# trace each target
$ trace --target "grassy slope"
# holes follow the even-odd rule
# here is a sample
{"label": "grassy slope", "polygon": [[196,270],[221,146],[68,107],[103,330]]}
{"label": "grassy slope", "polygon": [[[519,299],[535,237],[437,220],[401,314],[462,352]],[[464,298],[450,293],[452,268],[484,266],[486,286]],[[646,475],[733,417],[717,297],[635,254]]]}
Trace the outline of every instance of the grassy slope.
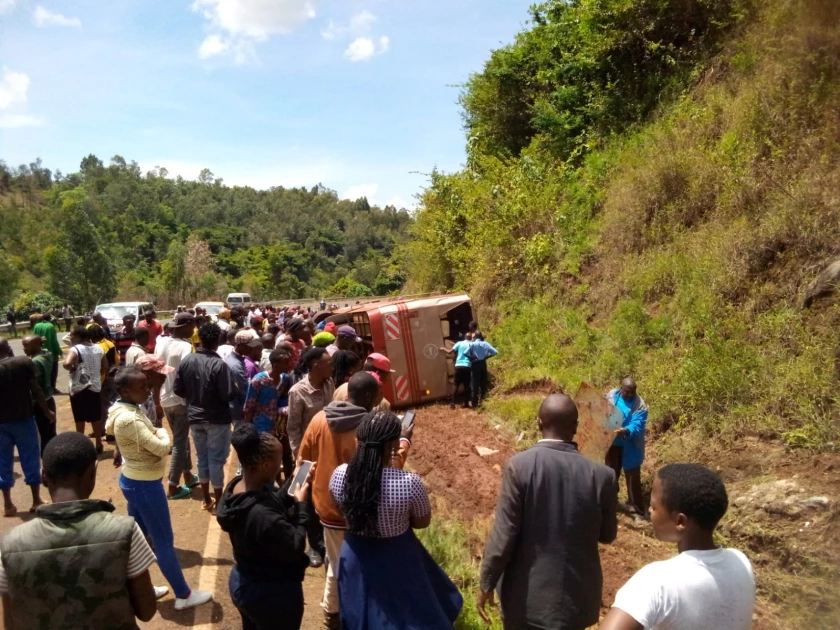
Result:
{"label": "grassy slope", "polygon": [[553,232],[551,270],[526,267],[503,282],[476,277],[471,284],[483,303],[482,316],[493,323],[493,339],[501,352],[502,384],[509,387],[548,376],[572,390],[583,380],[604,386],[631,372],[642,384],[656,422],[663,427],[692,426],[727,438],[748,433],[782,437],[791,444],[817,449],[833,449],[837,443],[836,352],[840,309],[829,301],[808,310],[801,309],[803,286],[840,252],[840,114],[836,105],[840,96],[840,11],[833,1],[765,1],[760,16],[711,66],[698,86],[661,118],[592,157],[575,179],[578,190],[565,190],[557,201],[562,213],[583,205],[589,218],[572,228],[557,227]]}
{"label": "grassy slope", "polygon": [[[756,17],[738,33],[683,100],[664,108],[657,119],[590,156],[583,167],[571,175],[560,165],[546,164],[536,152],[521,160],[484,168],[481,178],[470,172],[457,174],[423,200],[435,232],[445,244],[461,232],[455,263],[448,270],[451,281],[472,291],[484,325],[501,354],[494,365],[503,392],[548,377],[572,392],[582,380],[604,388],[633,373],[651,409],[653,440],[650,467],[669,461],[695,460],[737,471],[745,438],[757,437],[816,452],[840,448],[837,389],[840,306],[830,298],[805,311],[801,306],[805,287],[840,251],[840,4],[833,0],[760,0]],[[750,550],[756,562],[761,601],[777,618],[778,628],[836,629],[840,612],[840,563],[823,546],[837,544],[836,508],[820,520],[825,533],[808,540],[799,523],[728,516],[723,531],[725,542]],[[468,583],[476,568],[467,551],[472,536],[456,524],[426,540],[450,572]],[[742,492],[754,483],[795,474],[796,468],[775,467],[776,458],[790,456],[781,445],[758,440],[747,447],[757,472],[739,478],[731,492]],[[538,398],[509,395],[490,401],[490,414],[515,432],[532,429]],[[419,285],[440,283],[441,269],[418,264],[415,277]],[[809,488],[816,494],[827,490],[816,473]]]}

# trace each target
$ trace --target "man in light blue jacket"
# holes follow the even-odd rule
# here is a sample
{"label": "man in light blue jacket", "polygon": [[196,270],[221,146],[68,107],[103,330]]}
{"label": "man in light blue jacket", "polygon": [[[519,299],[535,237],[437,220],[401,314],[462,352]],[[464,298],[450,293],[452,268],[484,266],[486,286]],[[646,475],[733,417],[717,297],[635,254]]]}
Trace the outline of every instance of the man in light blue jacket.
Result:
{"label": "man in light blue jacket", "polygon": [[622,427],[614,431],[616,437],[607,454],[605,463],[615,471],[617,486],[623,468],[627,487],[628,503],[632,511],[643,518],[646,514],[643,505],[640,469],[644,459],[645,447],[645,431],[648,414],[647,405],[637,393],[637,384],[633,378],[628,377],[623,380],[619,388],[611,390],[606,397],[623,415]]}

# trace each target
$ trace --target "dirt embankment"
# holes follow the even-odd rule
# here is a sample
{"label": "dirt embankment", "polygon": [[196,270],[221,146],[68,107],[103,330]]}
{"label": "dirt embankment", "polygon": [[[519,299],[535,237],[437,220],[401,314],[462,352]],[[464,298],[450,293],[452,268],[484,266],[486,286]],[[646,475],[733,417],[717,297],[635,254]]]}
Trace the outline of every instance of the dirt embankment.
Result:
{"label": "dirt embankment", "polygon": [[[419,413],[409,462],[412,469],[422,476],[433,494],[444,498],[448,506],[463,520],[484,519],[492,515],[495,509],[502,474],[501,468],[505,460],[516,452],[515,446],[509,438],[494,430],[483,416],[469,410],[457,409],[453,410],[443,404],[422,409]],[[601,558],[604,576],[603,606],[605,610],[611,605],[616,592],[633,573],[646,563],[668,557],[672,551],[651,537],[634,530],[630,522],[622,517],[618,538],[614,544],[601,546]],[[495,454],[483,457],[476,452],[475,445],[499,451]],[[474,555],[480,558],[484,540],[473,540]]]}
{"label": "dirt embankment", "polygon": [[[645,466],[648,480],[657,466],[674,460],[674,453],[693,453],[692,458],[718,470],[728,484],[731,508],[721,528],[725,544],[743,549],[754,563],[760,594],[754,624],[755,630],[829,629],[840,604],[819,586],[824,579],[826,589],[833,589],[840,562],[840,455],[810,455],[789,451],[779,444],[747,439],[733,445],[656,442],[651,438],[650,456]],[[419,411],[409,466],[422,476],[433,494],[443,498],[449,508],[463,521],[486,520],[494,513],[504,460],[516,452],[515,441],[492,428],[485,417],[472,411],[437,405]],[[620,514],[618,539],[611,545],[602,545],[600,551],[604,577],[602,605],[605,612],[611,604],[617,591],[642,565],[673,556],[677,550],[656,540],[648,524],[637,525]],[[483,458],[474,450],[477,445],[499,451]],[[480,558],[484,540],[472,540],[474,557]],[[817,556],[822,559],[817,567],[812,563]]]}

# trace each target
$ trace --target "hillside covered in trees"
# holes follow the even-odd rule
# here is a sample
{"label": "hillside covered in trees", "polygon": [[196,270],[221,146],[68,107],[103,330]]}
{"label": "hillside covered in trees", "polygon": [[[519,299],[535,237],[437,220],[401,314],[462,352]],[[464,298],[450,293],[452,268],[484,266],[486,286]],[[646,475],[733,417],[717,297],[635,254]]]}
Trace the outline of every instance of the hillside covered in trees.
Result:
{"label": "hillside covered in trees", "polygon": [[[540,400],[523,394],[549,380],[573,393],[583,381],[605,390],[632,374],[650,409],[646,484],[656,466],[673,461],[700,461],[725,472],[728,483],[752,484],[814,472],[814,493],[832,494],[837,465],[819,463],[840,449],[839,347],[840,300],[830,295],[809,303],[807,286],[840,255],[840,3],[835,0],[549,0],[533,6],[529,23],[513,42],[497,50],[462,89],[468,160],[461,172],[435,172],[416,213],[416,239],[406,245],[410,291],[465,289],[473,296],[481,320],[499,354],[494,364],[502,395],[490,400],[492,421],[531,431]],[[734,513],[725,523],[720,543],[745,549],[756,564],[763,628],[837,629],[840,617],[838,533],[835,492],[831,510],[812,539],[802,532],[815,523]]]}
{"label": "hillside covered in trees", "polygon": [[335,192],[320,186],[311,189],[275,187],[261,192],[248,187],[229,187],[205,168],[196,182],[172,177],[162,168],[143,174],[137,164],[115,155],[107,165],[91,154],[82,160],[79,172],[68,175],[52,172],[38,161],[12,168],[0,161],[0,306],[19,296],[21,292],[44,290],[85,310],[107,299],[147,299],[163,307],[205,299],[218,299],[230,291],[248,291],[257,299],[287,299],[336,294],[354,296],[389,293],[401,289],[405,274],[393,255],[398,245],[405,240],[413,219],[405,209],[371,207],[366,199],[340,201]]}
{"label": "hillside covered in trees", "polygon": [[493,52],[482,71],[471,78],[461,95],[469,147],[466,169],[455,173],[435,173],[417,214],[418,239],[409,245],[413,284],[421,289],[467,288],[496,326],[496,341],[505,362],[504,383],[511,386],[549,375],[571,389],[584,380],[604,386],[629,373],[644,383],[653,416],[663,426],[696,426],[709,433],[776,435],[795,445],[830,449],[838,445],[837,355],[839,308],[830,300],[802,308],[803,287],[840,253],[840,115],[840,4],[832,0],[552,0],[533,7],[530,25],[512,44]]}

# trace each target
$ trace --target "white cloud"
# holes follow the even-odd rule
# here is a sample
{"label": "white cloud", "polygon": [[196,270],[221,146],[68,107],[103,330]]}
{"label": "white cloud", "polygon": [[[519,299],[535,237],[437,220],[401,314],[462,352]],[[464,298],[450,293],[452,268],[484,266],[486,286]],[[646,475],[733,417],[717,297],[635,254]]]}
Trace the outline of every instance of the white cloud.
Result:
{"label": "white cloud", "polygon": [[344,53],[345,58],[352,62],[367,61],[371,59],[374,55],[383,54],[388,51],[390,44],[390,40],[386,35],[379,38],[378,47],[371,38],[365,37],[360,37],[354,40],[346,49]]}
{"label": "white cloud", "polygon": [[77,18],[67,17],[59,13],[53,13],[42,6],[38,5],[33,14],[33,20],[36,26],[41,27],[57,26],[74,27],[81,27],[81,21]]}
{"label": "white cloud", "polygon": [[193,10],[200,12],[212,27],[226,32],[233,36],[247,38],[258,41],[264,41],[274,34],[286,34],[316,16],[315,6],[318,0],[195,0],[192,6]]}
{"label": "white cloud", "polygon": [[22,104],[26,102],[27,98],[27,94],[30,82],[28,75],[18,72],[11,71],[3,67],[2,79],[0,79],[0,109],[5,109],[15,104]]}
{"label": "white cloud", "polygon": [[337,25],[331,20],[328,25],[321,33],[323,38],[329,40],[341,39],[350,35],[357,35],[368,32],[377,19],[375,15],[366,10],[364,10],[351,18],[348,24],[344,25]]}
{"label": "white cloud", "polygon": [[352,17],[350,23],[350,28],[354,31],[361,31],[368,30],[376,20],[376,16],[364,9],[362,12]]}
{"label": "white cloud", "polygon": [[32,127],[42,127],[46,125],[46,120],[40,117],[26,114],[12,114],[8,115],[0,116],[0,129],[14,129]]}
{"label": "white cloud", "polygon": [[407,209],[412,209],[413,205],[406,202],[403,198],[399,196],[395,196],[388,200],[381,205],[386,206],[392,206],[398,209],[406,208]]}
{"label": "white cloud", "polygon": [[219,35],[213,34],[206,37],[200,46],[198,52],[199,58],[204,59],[227,52],[230,48],[230,42],[222,39]]}
{"label": "white cloud", "polygon": [[353,62],[366,61],[373,57],[375,53],[375,46],[372,40],[366,37],[361,37],[354,40],[347,48],[344,53],[345,58]]}
{"label": "white cloud", "polygon": [[15,0],[0,0],[0,14],[2,14],[9,10],[13,8],[15,4]]}
{"label": "white cloud", "polygon": [[353,201],[363,197],[367,198],[369,202],[373,203],[376,195],[380,188],[378,184],[361,184],[359,185],[350,186],[341,196],[342,199],[347,199]]}

